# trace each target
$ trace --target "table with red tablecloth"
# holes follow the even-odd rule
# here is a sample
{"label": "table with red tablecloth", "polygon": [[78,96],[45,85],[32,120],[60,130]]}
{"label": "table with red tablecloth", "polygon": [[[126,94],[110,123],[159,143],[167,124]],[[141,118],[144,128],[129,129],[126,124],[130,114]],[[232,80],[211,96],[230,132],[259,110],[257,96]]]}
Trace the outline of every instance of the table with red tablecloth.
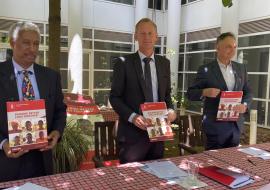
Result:
{"label": "table with red tablecloth", "polygon": [[117,113],[112,109],[103,109],[105,110],[100,110],[100,112],[103,117],[105,121],[114,121],[119,120],[119,117]]}
{"label": "table with red tablecloth", "polygon": [[[244,170],[254,175],[257,175],[267,180],[270,180],[270,160],[262,160],[264,159],[258,157],[254,157],[243,152],[239,151],[239,148],[245,148],[250,146],[243,146],[241,147],[229,148],[217,150],[214,150],[206,151],[203,153],[213,158],[220,160],[225,163],[229,164]],[[259,148],[270,152],[270,143],[263,143],[265,144],[260,144],[252,145],[252,147]]]}
{"label": "table with red tablecloth", "polygon": [[[67,173],[58,174],[49,176],[40,177],[8,182],[0,183],[0,188],[15,186],[21,185],[27,182],[31,182],[51,189],[73,189],[85,189],[104,190],[108,189],[123,190],[133,189],[144,190],[159,190],[166,189],[170,190],[179,189],[183,189],[178,185],[170,185],[166,183],[166,180],[160,179],[155,176],[145,172],[139,168],[138,164],[130,164],[122,165],[115,167],[100,168]],[[165,159],[170,160],[178,166],[180,166],[186,159],[190,159],[191,157],[201,163],[213,164],[221,167],[226,168],[234,166],[234,163],[225,162],[221,157],[221,159],[217,158],[216,159],[217,155],[212,156],[211,154],[207,153],[194,154],[196,155],[178,157],[170,158]],[[255,178],[255,182],[249,185],[245,186],[239,189],[257,189],[262,186],[269,183],[269,180],[263,176],[258,172],[256,176],[252,176]],[[199,179],[204,182],[208,184],[208,187],[202,188],[200,189],[213,189],[217,190],[228,189],[227,187],[212,180],[206,177],[199,175]],[[231,150],[232,152],[236,151],[233,149],[225,149],[226,153]],[[270,171],[270,167],[263,169]],[[236,157],[235,161],[239,160]],[[246,172],[250,174],[250,172]]]}

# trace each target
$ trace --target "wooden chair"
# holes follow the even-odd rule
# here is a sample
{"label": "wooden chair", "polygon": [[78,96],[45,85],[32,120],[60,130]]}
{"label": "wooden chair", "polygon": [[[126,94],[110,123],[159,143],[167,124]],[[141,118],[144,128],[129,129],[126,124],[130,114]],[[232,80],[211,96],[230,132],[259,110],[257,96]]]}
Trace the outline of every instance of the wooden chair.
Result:
{"label": "wooden chair", "polygon": [[198,149],[204,150],[203,149],[205,139],[204,135],[202,131],[202,116],[200,115],[185,115],[183,116],[179,116],[176,121],[176,124],[180,125],[179,126],[179,149],[180,155],[183,155],[185,150],[186,151],[191,154],[195,154],[198,153]]}
{"label": "wooden chair", "polygon": [[[115,129],[117,125],[118,122],[112,121],[107,121],[103,122],[95,122],[95,133],[94,131],[95,137],[95,155],[93,158],[94,164],[95,162],[95,167],[102,167],[107,165],[104,163],[110,163],[107,161],[111,161],[113,162],[118,159],[118,155],[119,151],[117,144],[115,140]],[[115,162],[118,163],[118,161]]]}

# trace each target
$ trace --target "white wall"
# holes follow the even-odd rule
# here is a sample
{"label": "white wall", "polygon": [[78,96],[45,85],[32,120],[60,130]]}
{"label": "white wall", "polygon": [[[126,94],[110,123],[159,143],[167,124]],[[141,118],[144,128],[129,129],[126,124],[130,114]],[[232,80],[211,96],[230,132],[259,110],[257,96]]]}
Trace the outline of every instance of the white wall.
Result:
{"label": "white wall", "polygon": [[[83,26],[123,32],[134,32],[134,6],[110,2],[102,0],[83,0]],[[181,32],[185,32],[196,31],[216,27],[220,27],[221,19],[221,9],[222,7],[221,0],[199,0],[192,3],[182,6],[181,15]],[[48,4],[49,0],[0,0],[0,16],[15,19],[27,19],[36,21],[47,22],[48,18]],[[239,21],[243,22],[270,17],[270,0],[240,0],[239,11]],[[166,12],[160,11],[156,11],[156,22],[158,26],[158,33],[162,35],[166,34],[167,26],[167,16]],[[61,8],[61,22],[66,25],[68,22],[68,0],[61,0],[62,3]],[[148,9],[148,16],[152,19],[152,11]]]}
{"label": "white wall", "polygon": [[269,18],[270,16],[270,1],[268,0],[239,0],[239,20],[241,23],[244,22],[252,20],[257,20],[261,18]]}
{"label": "white wall", "polygon": [[181,21],[181,32],[185,31],[186,32],[195,31],[210,28],[219,27],[221,22],[221,11],[222,5],[221,0],[199,0],[201,1],[196,1],[187,5],[182,6]]}
{"label": "white wall", "polygon": [[87,18],[84,18],[84,24],[89,26],[93,26],[95,28],[106,29],[111,30],[128,32],[132,32],[134,27],[134,12],[135,10],[133,6],[128,5],[109,2],[103,1],[93,1],[93,9],[91,9],[93,12],[93,23],[89,22]]}
{"label": "white wall", "polygon": [[44,21],[45,15],[45,1],[48,1],[46,0],[0,0],[0,16],[9,17],[19,19],[31,20],[38,21]]}

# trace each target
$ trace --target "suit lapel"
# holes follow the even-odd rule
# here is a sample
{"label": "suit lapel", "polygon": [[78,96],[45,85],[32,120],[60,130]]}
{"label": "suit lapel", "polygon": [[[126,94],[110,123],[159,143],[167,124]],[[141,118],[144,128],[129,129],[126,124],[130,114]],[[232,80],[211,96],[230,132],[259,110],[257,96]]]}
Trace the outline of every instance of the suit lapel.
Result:
{"label": "suit lapel", "polygon": [[213,65],[213,73],[215,76],[217,80],[218,80],[222,90],[223,90],[227,91],[228,89],[228,88],[225,81],[222,73],[220,69],[217,61],[215,61]]}
{"label": "suit lapel", "polygon": [[142,89],[144,96],[145,98],[146,96],[146,88],[144,78],[144,77],[142,68],[141,61],[140,57],[137,51],[134,55],[134,62],[133,62],[135,69],[139,82],[140,85]]}
{"label": "suit lapel", "polygon": [[238,68],[235,62],[232,62],[232,67],[235,78],[234,92],[235,91],[239,91],[241,86],[241,81],[242,83],[241,78],[240,76],[239,76],[241,72],[240,73],[239,66]]}
{"label": "suit lapel", "polygon": [[19,100],[18,89],[16,79],[16,75],[14,73],[14,68],[12,62],[13,61],[7,61],[9,62],[2,63],[4,68],[3,69],[0,75],[1,76],[3,77],[5,82],[3,87],[4,87],[6,94],[10,101],[17,101]]}
{"label": "suit lapel", "polygon": [[40,99],[45,99],[48,92],[45,87],[48,86],[48,82],[49,82],[47,78],[46,79],[46,75],[43,74],[43,69],[42,71],[41,67],[36,64],[34,64],[34,68],[35,76],[39,92],[40,95]]}

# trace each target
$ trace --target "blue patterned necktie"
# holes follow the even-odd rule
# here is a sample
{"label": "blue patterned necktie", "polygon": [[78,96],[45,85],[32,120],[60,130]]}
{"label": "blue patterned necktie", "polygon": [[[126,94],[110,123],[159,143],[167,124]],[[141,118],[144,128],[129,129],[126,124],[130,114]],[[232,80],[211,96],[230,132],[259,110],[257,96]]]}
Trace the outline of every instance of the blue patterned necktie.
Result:
{"label": "blue patterned necktie", "polygon": [[29,78],[29,74],[34,74],[30,71],[24,70],[23,71],[19,71],[19,74],[23,73],[22,88],[22,93],[23,99],[24,101],[29,100],[33,100],[35,99],[35,95],[34,92],[33,87]]}

